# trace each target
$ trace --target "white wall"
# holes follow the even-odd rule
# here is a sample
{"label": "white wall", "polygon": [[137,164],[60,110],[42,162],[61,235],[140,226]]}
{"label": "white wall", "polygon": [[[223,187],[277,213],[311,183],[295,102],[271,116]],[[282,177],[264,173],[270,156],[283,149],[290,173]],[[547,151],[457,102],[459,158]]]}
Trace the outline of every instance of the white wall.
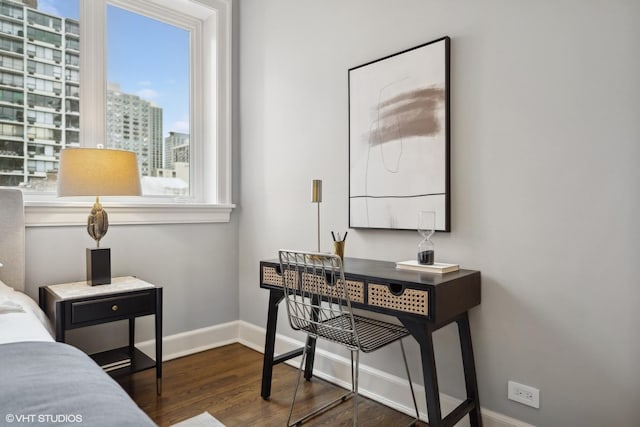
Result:
{"label": "white wall", "polygon": [[[323,179],[323,249],[330,249],[330,230],[344,230],[348,222],[348,129],[347,68],[447,35],[451,37],[452,131],[451,151],[452,232],[435,235],[438,258],[482,271],[483,301],[470,313],[482,407],[542,426],[627,426],[639,423],[635,410],[640,398],[640,342],[635,311],[640,304],[640,223],[637,219],[640,208],[640,109],[639,2],[631,0],[600,2],[569,1],[377,0],[242,0],[235,2],[240,24],[240,144],[241,158],[239,248],[240,319],[265,326],[267,293],[258,288],[258,260],[275,257],[279,247],[315,248],[315,205],[310,203],[311,179]],[[409,232],[351,230],[346,249],[347,256],[392,260],[413,258],[419,235]],[[441,391],[462,399],[464,392],[456,330],[450,326],[436,333],[437,359]],[[540,410],[506,400],[506,385],[509,378],[541,389]],[[397,351],[389,349],[362,362],[402,376]],[[413,370],[417,373],[418,347],[408,347]],[[283,316],[278,331],[291,335]]]}
{"label": "white wall", "polygon": [[[100,246],[111,248],[112,273],[115,277],[133,275],[155,284],[163,286],[163,335],[168,336],[238,319],[237,264],[237,223],[233,220],[227,224],[193,224],[129,226],[111,225]],[[85,249],[96,245],[86,232],[85,227],[35,227],[27,229],[26,240],[26,292],[37,300],[38,286],[83,280],[85,276]],[[67,341],[91,353],[127,344],[128,329],[126,320],[112,324],[95,326],[71,331],[67,336]],[[153,315],[137,320],[136,342],[154,338]]]}

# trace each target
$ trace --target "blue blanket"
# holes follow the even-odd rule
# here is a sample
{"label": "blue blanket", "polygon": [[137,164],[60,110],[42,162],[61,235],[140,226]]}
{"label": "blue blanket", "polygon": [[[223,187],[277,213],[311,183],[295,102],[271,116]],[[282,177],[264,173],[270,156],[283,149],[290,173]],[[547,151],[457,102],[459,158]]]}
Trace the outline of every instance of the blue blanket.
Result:
{"label": "blue blanket", "polygon": [[0,426],[13,425],[98,426],[139,427],[156,425],[135,403],[121,387],[90,358],[79,350],[66,344],[50,342],[20,342],[0,345]]}

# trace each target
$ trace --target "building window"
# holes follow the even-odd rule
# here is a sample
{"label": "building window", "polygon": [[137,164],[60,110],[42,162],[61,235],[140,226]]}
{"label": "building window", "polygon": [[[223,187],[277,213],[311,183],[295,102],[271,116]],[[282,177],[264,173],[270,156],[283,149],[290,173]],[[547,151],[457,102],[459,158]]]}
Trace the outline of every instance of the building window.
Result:
{"label": "building window", "polygon": [[22,25],[11,22],[7,22],[3,20],[1,21],[0,22],[0,33],[8,34],[19,37],[23,37],[23,27]]}
{"label": "building window", "polygon": [[60,47],[62,39],[61,35],[59,34],[44,30],[39,29],[32,27],[27,27],[27,36],[30,41],[36,41],[46,43],[52,45],[56,47]]}
{"label": "building window", "polygon": [[[108,146],[120,147],[140,152],[143,173],[152,178],[155,171],[163,170],[163,177],[188,177],[186,192],[154,194],[160,201],[171,202],[177,194],[183,207],[188,202],[230,206],[231,200],[230,74],[231,60],[231,0],[190,1],[138,0],[51,0],[39,3],[37,10],[26,5],[7,8],[1,12],[12,22],[0,19],[0,33],[15,35],[19,40],[5,38],[0,50],[22,54],[14,57],[3,56],[0,81],[5,87],[2,97],[26,101],[23,123],[0,123],[5,139],[0,141],[0,157],[11,152],[12,159],[5,162],[12,171],[5,180],[0,170],[0,186],[19,186],[36,192],[26,192],[27,208],[30,201],[54,201],[52,194],[56,187],[36,184],[54,180],[59,150],[69,146],[93,146],[102,143]],[[113,53],[105,59],[102,47],[112,43],[111,25],[119,29],[133,18],[170,30],[179,35],[176,39],[153,40],[161,47],[148,49],[141,42],[142,31],[129,39],[130,49],[137,50],[128,57],[156,54],[163,57],[147,57],[148,62],[156,61],[156,67],[168,68],[181,54],[185,88],[159,92],[160,97],[153,99],[154,92],[129,87],[129,82],[112,73]],[[179,97],[184,98],[183,115],[168,119],[168,111]],[[119,94],[110,99],[106,86],[119,83]],[[54,154],[44,159],[30,159],[29,152]],[[169,140],[175,146],[167,151],[166,138],[187,135],[178,141]],[[135,81],[139,84],[161,77],[151,75]],[[144,197],[132,203],[144,203],[151,199]],[[16,68],[22,60],[24,64],[23,72]],[[108,134],[109,123],[113,123],[112,134]],[[173,163],[172,168],[165,169],[166,163]],[[128,72],[134,68],[129,60]]]}
{"label": "building window", "polygon": [[28,24],[32,25],[44,27],[57,31],[61,31],[62,25],[62,21],[59,17],[55,17],[47,14],[43,14],[31,9],[28,9]]}
{"label": "building window", "polygon": [[0,15],[7,16],[16,19],[23,19],[24,15],[24,11],[22,7],[15,5],[13,5],[3,2],[0,5]]}

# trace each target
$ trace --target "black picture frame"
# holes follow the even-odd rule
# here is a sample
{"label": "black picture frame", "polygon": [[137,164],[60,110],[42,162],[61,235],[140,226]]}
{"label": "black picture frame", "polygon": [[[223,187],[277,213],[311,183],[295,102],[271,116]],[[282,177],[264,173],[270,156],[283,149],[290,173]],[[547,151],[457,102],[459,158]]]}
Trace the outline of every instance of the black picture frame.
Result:
{"label": "black picture frame", "polygon": [[367,229],[416,230],[419,210],[436,211],[436,230],[449,232],[451,228],[450,157],[450,37],[444,37],[348,69],[349,112],[349,227]]}

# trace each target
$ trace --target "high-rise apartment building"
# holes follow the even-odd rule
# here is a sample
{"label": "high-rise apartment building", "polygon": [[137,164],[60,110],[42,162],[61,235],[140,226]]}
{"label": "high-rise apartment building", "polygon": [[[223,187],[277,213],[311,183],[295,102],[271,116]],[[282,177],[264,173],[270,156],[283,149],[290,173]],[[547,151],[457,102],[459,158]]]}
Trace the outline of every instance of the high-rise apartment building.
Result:
{"label": "high-rise apartment building", "polygon": [[149,125],[150,131],[153,135],[153,140],[150,163],[152,171],[152,176],[156,175],[155,171],[163,167],[163,109],[158,107],[152,106],[150,109],[150,121]]}
{"label": "high-rise apartment building", "polygon": [[[169,135],[165,138],[164,143],[164,160],[163,165],[165,169],[174,169],[175,157],[175,148],[181,146],[189,144],[189,134],[182,133],[178,132],[169,132]],[[188,157],[188,151],[186,156]],[[180,161],[184,161],[186,160],[178,160]]]}
{"label": "high-rise apartment building", "polygon": [[137,154],[140,172],[142,176],[154,176],[156,170],[161,166],[162,146],[162,108],[158,107],[136,95],[121,92],[119,84],[109,83],[107,91],[107,139],[109,148],[121,149],[136,152]]}
{"label": "high-rise apartment building", "polygon": [[[37,10],[37,0],[0,0],[0,186],[20,186],[28,188],[51,190],[51,179],[55,179],[61,150],[66,147],[79,146],[80,116],[79,99],[80,89],[80,44],[79,21],[60,17]],[[162,109],[137,96],[121,92],[118,85],[109,85],[107,96],[107,147],[137,152],[141,176],[152,176],[163,164]]]}
{"label": "high-rise apartment building", "polygon": [[189,157],[190,147],[189,143],[184,143],[186,144],[179,145],[173,148],[173,153],[172,155],[174,164],[179,162],[182,163],[189,163]]}
{"label": "high-rise apartment building", "polygon": [[38,1],[36,0],[16,0],[17,3],[21,3],[26,5],[32,8],[37,9],[38,7]]}
{"label": "high-rise apartment building", "polygon": [[37,1],[18,1],[0,0],[0,186],[34,186],[46,177],[48,171],[57,170],[60,150],[66,146],[79,146],[79,24],[77,20],[59,17],[36,10]]}

